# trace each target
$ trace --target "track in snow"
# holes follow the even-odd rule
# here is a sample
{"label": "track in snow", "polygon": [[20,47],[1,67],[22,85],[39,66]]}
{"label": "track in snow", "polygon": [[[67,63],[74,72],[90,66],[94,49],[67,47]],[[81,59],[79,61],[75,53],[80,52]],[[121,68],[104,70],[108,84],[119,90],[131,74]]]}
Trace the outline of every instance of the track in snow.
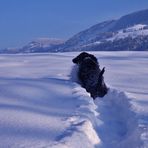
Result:
{"label": "track in snow", "polygon": [[97,148],[109,148],[107,147],[114,148],[138,148],[143,146],[140,139],[140,130],[138,126],[138,121],[136,115],[132,109],[132,107],[129,102],[129,98],[125,94],[124,92],[120,92],[114,89],[110,89],[107,95],[103,98],[98,98],[94,101],[85,90],[80,85],[76,84],[73,90],[73,95],[75,96],[76,100],[80,106],[77,106],[77,108],[72,116],[66,119],[66,122],[69,122],[69,127],[58,137],[57,141],[54,145],[50,146],[55,148],[62,147],[66,147],[68,146],[73,148],[76,147],[83,148],[80,143],[86,143],[85,148],[91,148],[93,144],[93,146]]}
{"label": "track in snow", "polygon": [[102,146],[108,148],[108,147],[115,148],[137,148],[141,146],[142,145],[140,137],[140,130],[138,126],[138,120],[135,113],[132,108],[131,103],[130,105],[129,99],[125,94],[125,93],[114,89],[110,89],[110,90],[107,95],[103,98],[98,98],[96,101],[96,105],[98,106],[97,111],[99,114],[98,119],[102,121],[102,125],[101,123],[97,128],[97,131],[100,137],[102,142]]}
{"label": "track in snow", "polygon": [[[142,145],[141,138],[141,132],[139,127],[138,126],[138,120],[136,114],[133,110],[132,106],[130,102],[130,98],[123,92],[119,91],[115,89],[109,89],[108,93],[105,97],[101,98],[98,97],[94,102],[94,106],[97,106],[92,109],[92,107],[88,107],[94,114],[95,121],[91,119],[90,120],[90,121],[94,121],[93,125],[98,135],[101,142],[98,146],[102,145],[101,146],[106,148],[110,147],[111,148],[136,148],[141,146]],[[79,94],[79,98],[87,99],[89,100],[94,100],[90,97],[86,97],[86,93],[88,95],[90,94],[86,92],[84,94],[84,89],[79,86],[79,85],[74,89],[77,89],[77,94]],[[79,81],[77,77],[77,72],[78,68],[75,64],[72,68],[71,76],[71,80],[77,83],[78,82],[79,84]],[[84,105],[81,106],[81,107],[85,106],[85,108],[88,108]]]}

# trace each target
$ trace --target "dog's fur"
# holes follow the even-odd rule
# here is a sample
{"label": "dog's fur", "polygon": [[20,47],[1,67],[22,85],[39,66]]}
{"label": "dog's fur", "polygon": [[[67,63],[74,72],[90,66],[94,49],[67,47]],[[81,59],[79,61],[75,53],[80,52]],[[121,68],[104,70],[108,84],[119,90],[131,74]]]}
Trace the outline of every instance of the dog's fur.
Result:
{"label": "dog's fur", "polygon": [[99,66],[99,64],[96,57],[94,55],[84,52],[83,52],[77,56],[77,57],[72,60],[73,62],[73,63],[77,64],[79,68],[78,71],[78,79],[80,80],[82,87],[83,87],[87,90],[86,91],[90,93],[94,100],[97,97],[102,97],[107,93],[108,89],[105,83],[104,84],[104,79],[103,75],[105,71],[105,68],[104,68],[101,70]]}

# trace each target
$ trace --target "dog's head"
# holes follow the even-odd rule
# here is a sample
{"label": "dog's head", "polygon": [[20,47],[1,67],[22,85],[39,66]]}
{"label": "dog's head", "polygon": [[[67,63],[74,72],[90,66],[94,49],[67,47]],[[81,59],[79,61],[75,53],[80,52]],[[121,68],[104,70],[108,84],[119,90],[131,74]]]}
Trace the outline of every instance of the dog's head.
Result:
{"label": "dog's head", "polygon": [[91,58],[94,62],[98,64],[97,58],[93,55],[86,52],[81,52],[83,53],[80,53],[77,57],[72,60],[73,62],[73,63],[77,64],[81,64],[85,58]]}

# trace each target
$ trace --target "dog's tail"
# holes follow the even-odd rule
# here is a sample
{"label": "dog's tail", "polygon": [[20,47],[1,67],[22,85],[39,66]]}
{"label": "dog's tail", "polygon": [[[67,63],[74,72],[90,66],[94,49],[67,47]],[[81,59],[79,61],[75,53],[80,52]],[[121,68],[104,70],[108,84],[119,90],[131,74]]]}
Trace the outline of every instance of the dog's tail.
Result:
{"label": "dog's tail", "polygon": [[105,67],[104,66],[99,75],[100,79],[103,75],[105,71]]}

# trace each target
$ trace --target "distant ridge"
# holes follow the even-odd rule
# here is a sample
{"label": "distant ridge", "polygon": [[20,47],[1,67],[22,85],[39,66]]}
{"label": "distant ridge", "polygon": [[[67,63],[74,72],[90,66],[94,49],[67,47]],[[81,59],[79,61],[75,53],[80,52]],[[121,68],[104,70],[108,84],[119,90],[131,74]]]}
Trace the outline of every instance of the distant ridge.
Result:
{"label": "distant ridge", "polygon": [[111,30],[115,31],[121,29],[126,28],[132,26],[136,24],[148,24],[148,9],[144,9],[146,10],[142,10],[140,11],[134,12],[130,14],[123,16],[118,20],[117,21],[113,28]]}
{"label": "distant ridge", "polygon": [[59,39],[55,39],[41,38],[33,41],[21,48],[15,49],[12,50],[11,48],[0,50],[0,53],[26,53],[47,52],[60,52],[81,51],[121,51],[126,50],[147,51],[148,49],[148,9],[147,9],[135,12],[126,15],[116,20],[110,20],[102,22],[99,23],[91,27],[76,34],[70,38],[66,41]]}
{"label": "distant ridge", "polygon": [[[93,50],[122,50],[124,49],[120,47],[115,49],[112,47],[110,43],[104,41],[109,38],[116,34],[119,30],[124,30],[129,27],[131,27],[135,25],[142,24],[148,25],[148,9],[139,11],[123,16],[117,20],[112,20],[103,22],[95,25],[75,35],[68,40],[61,46],[59,50],[62,51],[70,51]],[[90,46],[90,44],[97,42],[102,42],[103,40],[103,45],[96,45]],[[145,41],[147,45],[148,44],[147,35],[142,36],[141,34],[140,40],[143,37]],[[128,48],[123,50],[138,50],[139,49]],[[148,49],[147,46],[143,48],[142,47],[142,50],[146,50]],[[132,42],[131,45],[132,44],[138,41],[133,41],[131,37]],[[123,40],[120,42],[126,42],[127,38],[123,41]],[[114,44],[118,44],[120,43],[115,43],[115,41],[114,40]],[[139,39],[138,33],[137,36]],[[142,46],[142,41],[141,44],[140,46]],[[127,46],[130,44],[130,43],[129,42]],[[106,46],[105,48],[102,46]],[[117,45],[113,45],[115,46]],[[133,31],[134,33],[134,30]],[[109,46],[111,47],[108,47]]]}

